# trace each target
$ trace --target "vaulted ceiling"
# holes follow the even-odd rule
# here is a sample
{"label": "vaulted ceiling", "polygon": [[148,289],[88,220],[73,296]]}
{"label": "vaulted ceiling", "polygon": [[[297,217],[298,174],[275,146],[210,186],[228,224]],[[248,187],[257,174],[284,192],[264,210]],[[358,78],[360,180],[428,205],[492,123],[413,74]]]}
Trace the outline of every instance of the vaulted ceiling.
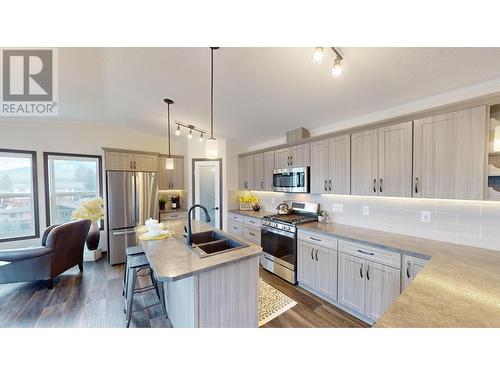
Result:
{"label": "vaulted ceiling", "polygon": [[[334,55],[328,49],[323,63],[318,65],[311,62],[312,48],[221,48],[215,52],[215,123],[217,135],[247,146],[284,136],[285,131],[302,126],[312,129],[477,83],[500,78],[500,48],[342,48],[344,56],[342,77],[335,79],[329,75]],[[166,107],[162,100],[166,96],[174,99],[173,118],[207,128],[209,124],[209,48],[60,48],[59,53],[59,117],[53,121],[110,123],[164,135]],[[0,122],[13,120],[3,117]]]}

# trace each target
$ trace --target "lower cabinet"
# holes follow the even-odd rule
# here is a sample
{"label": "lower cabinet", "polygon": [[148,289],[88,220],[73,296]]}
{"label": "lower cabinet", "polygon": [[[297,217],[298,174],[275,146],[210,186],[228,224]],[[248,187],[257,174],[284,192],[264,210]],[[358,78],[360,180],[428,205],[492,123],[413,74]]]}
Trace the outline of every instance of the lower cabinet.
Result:
{"label": "lower cabinet", "polygon": [[341,252],[339,252],[338,261],[338,302],[352,310],[374,321],[376,321],[392,303],[398,296],[400,292],[400,270],[396,268]]}
{"label": "lower cabinet", "polygon": [[298,253],[297,266],[298,280],[299,284],[303,285],[332,300],[337,300],[337,253],[336,249],[327,248],[302,241],[298,241]]}
{"label": "lower cabinet", "polygon": [[401,292],[406,288],[425,265],[428,260],[408,255],[403,255],[402,260],[401,285]]}

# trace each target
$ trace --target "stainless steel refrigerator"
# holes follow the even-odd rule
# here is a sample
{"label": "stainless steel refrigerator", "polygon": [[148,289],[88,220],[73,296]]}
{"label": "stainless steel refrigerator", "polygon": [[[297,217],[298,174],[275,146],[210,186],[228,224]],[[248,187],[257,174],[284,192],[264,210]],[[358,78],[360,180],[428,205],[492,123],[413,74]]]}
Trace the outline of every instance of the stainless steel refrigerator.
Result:
{"label": "stainless steel refrigerator", "polygon": [[143,225],[148,218],[152,218],[157,219],[159,215],[158,194],[158,173],[154,172],[129,172],[107,171],[107,206],[108,228],[108,260],[111,265],[124,263],[125,259],[125,251],[127,247],[136,245],[137,243],[135,232],[135,227],[139,225]]}

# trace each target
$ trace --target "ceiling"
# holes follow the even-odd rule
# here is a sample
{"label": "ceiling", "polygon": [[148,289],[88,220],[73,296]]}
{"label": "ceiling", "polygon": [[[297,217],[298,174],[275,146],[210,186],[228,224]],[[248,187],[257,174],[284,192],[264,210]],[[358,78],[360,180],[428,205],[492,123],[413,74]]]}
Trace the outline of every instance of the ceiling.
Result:
{"label": "ceiling", "polygon": [[[342,48],[344,56],[342,77],[335,79],[330,76],[332,53],[329,49],[322,64],[316,65],[311,62],[313,48],[221,48],[215,52],[215,119],[216,135],[249,146],[282,137],[286,131],[302,126],[312,129],[481,82],[500,78],[500,48]],[[204,128],[209,127],[209,48],[60,48],[59,53],[59,117],[54,121],[110,123],[164,135],[166,109],[162,99],[168,97],[174,99],[173,118]],[[3,117],[0,121],[12,121]]]}

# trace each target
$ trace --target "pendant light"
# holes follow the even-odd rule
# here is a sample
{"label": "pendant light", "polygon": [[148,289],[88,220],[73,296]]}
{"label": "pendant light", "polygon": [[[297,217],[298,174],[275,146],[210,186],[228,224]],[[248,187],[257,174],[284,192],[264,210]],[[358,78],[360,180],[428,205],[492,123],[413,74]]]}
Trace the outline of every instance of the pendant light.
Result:
{"label": "pendant light", "polygon": [[166,161],[165,168],[168,170],[173,170],[174,168],[174,160],[171,156],[170,143],[171,139],[170,134],[170,105],[174,103],[174,101],[170,99],[166,98],[165,97],[164,102],[167,103],[167,128],[168,148],[168,158],[167,156]]}
{"label": "pendant light", "polygon": [[213,111],[214,109],[213,98],[214,94],[213,73],[213,55],[214,51],[220,47],[210,47],[211,53],[211,89],[210,93],[211,105],[211,113],[210,122],[211,132],[209,137],[206,142],[206,158],[218,158],[218,145],[217,141],[214,137]]}

